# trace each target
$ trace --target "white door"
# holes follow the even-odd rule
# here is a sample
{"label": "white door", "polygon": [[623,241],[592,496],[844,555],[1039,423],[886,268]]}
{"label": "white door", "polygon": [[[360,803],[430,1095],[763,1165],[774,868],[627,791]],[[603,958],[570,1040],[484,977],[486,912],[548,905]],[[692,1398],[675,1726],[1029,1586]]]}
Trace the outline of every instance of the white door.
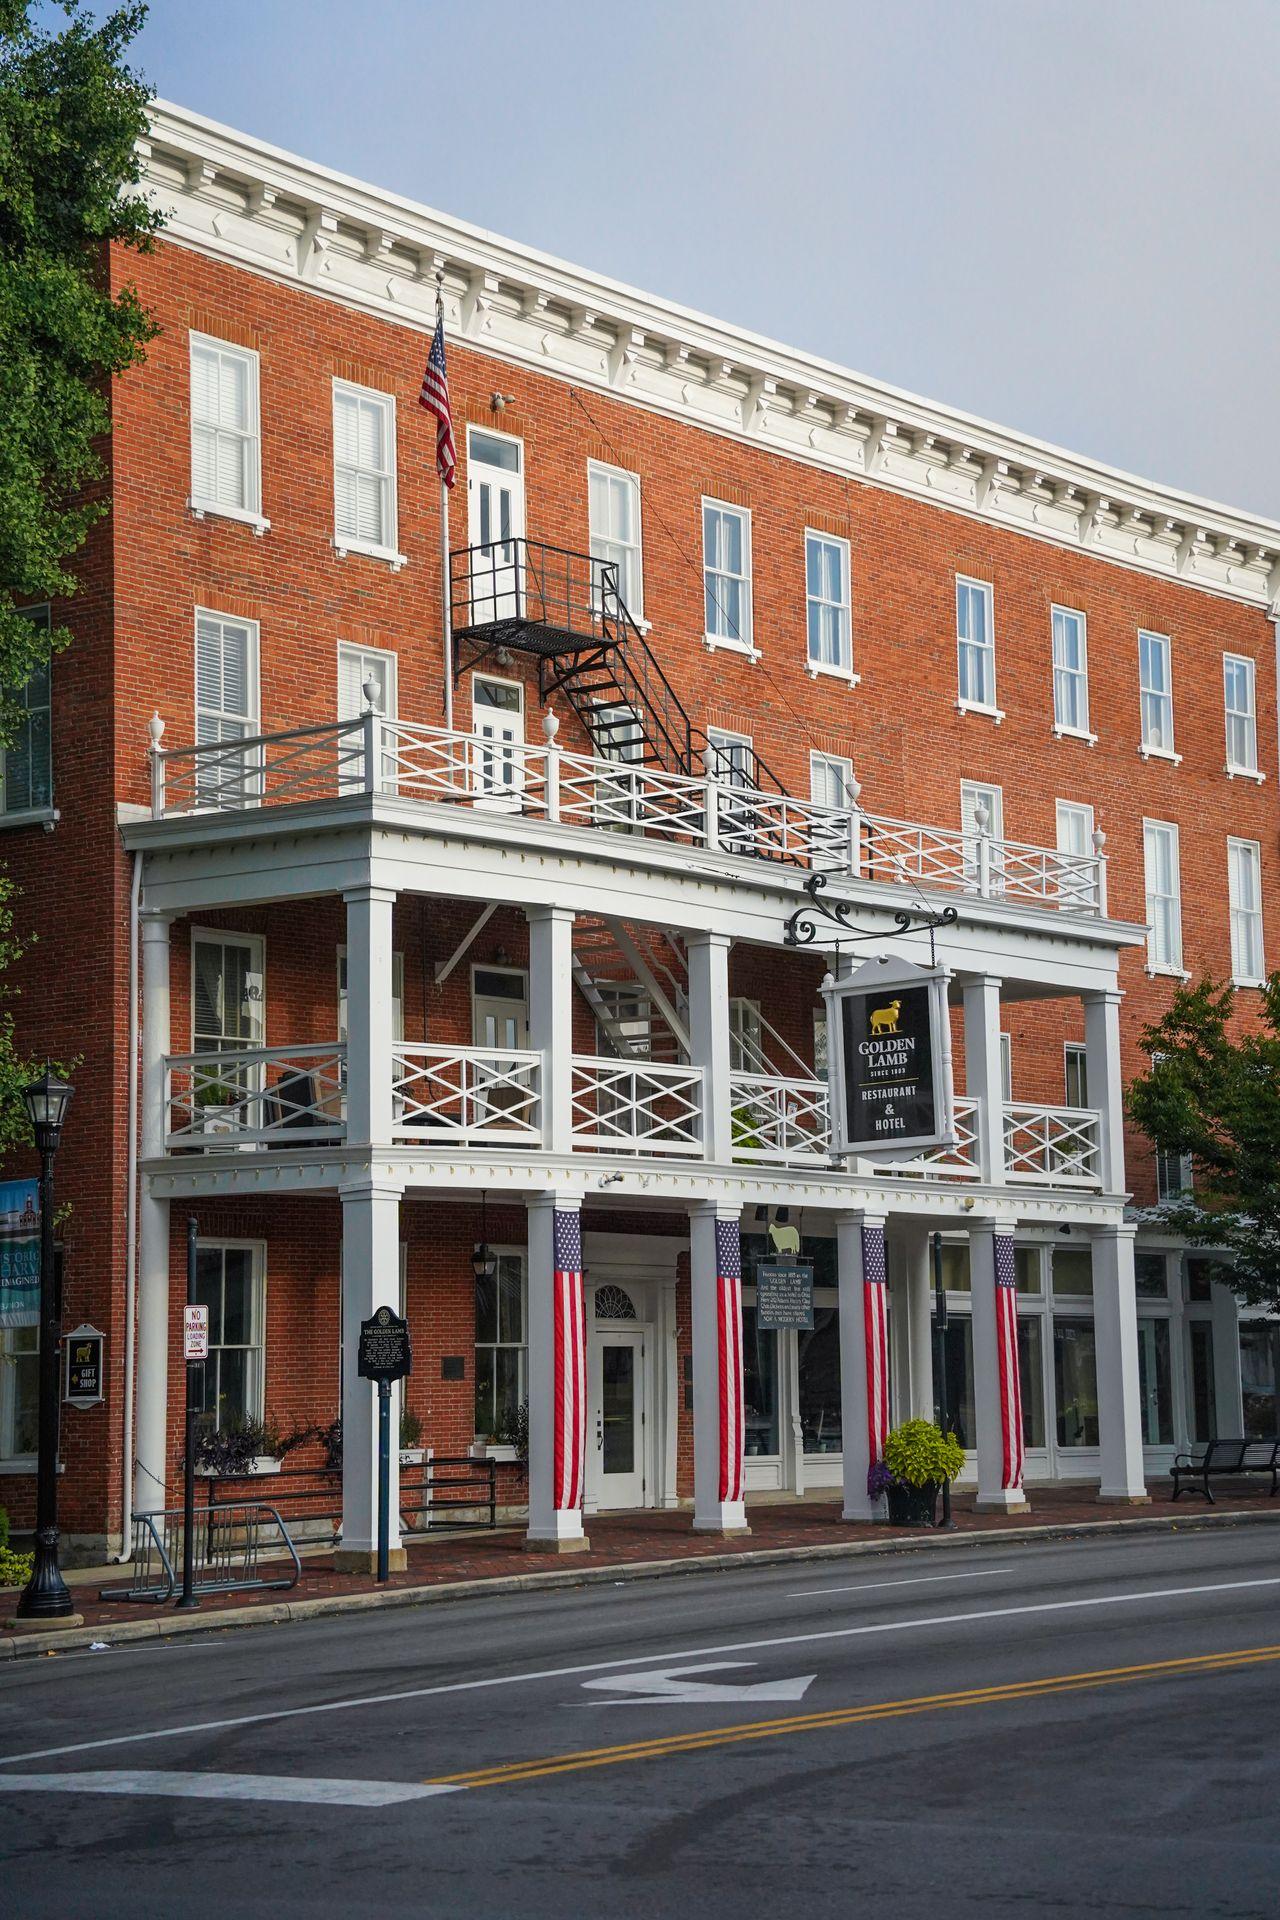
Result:
{"label": "white door", "polygon": [[473,732],[476,743],[472,753],[472,790],[477,796],[476,805],[487,810],[519,811],[524,783],[524,732],[523,687],[518,683],[475,675],[472,681]]}
{"label": "white door", "polygon": [[472,971],[473,1045],[487,1048],[523,1050],[528,1047],[528,1030],[527,975],[522,971],[475,966]]}
{"label": "white door", "polygon": [[597,1329],[591,1336],[588,1359],[587,1494],[599,1509],[636,1508],[646,1505],[645,1442],[645,1376],[646,1334],[639,1329]]}
{"label": "white door", "polygon": [[518,543],[525,535],[523,449],[521,440],[472,427],[468,431],[468,543],[470,547],[470,621],[477,626],[519,616],[521,584]]}

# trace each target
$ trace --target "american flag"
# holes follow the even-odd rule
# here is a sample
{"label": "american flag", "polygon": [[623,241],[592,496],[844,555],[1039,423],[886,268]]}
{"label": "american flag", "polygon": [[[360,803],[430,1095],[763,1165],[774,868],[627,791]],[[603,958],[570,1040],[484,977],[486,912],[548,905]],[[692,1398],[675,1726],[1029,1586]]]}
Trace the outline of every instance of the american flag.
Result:
{"label": "american flag", "polygon": [[456,470],[456,452],[448,387],[444,342],[443,314],[438,317],[419,396],[420,405],[435,417],[437,423],[436,446],[436,460],[438,472],[445,486],[453,488]]}
{"label": "american flag", "polygon": [[717,1281],[717,1321],[719,1360],[719,1424],[720,1458],[719,1495],[722,1504],[743,1500],[743,1453],[744,1449],[741,1281],[741,1240],[738,1220],[717,1218],[714,1225]]}
{"label": "american flag", "polygon": [[585,1438],[585,1351],[581,1221],[578,1211],[553,1210],[554,1357],[555,1374],[554,1395],[553,1495],[556,1510],[573,1511],[581,1505],[583,1488],[583,1462]]}
{"label": "american flag", "polygon": [[884,1227],[863,1225],[862,1230],[864,1323],[869,1461],[873,1464],[883,1459],[889,1428],[888,1340],[886,1303],[887,1275]]}
{"label": "american flag", "polygon": [[1021,1489],[1024,1473],[1024,1455],[1018,1346],[1018,1322],[1014,1242],[1007,1235],[996,1235],[994,1243],[995,1273],[996,1331],[1003,1445],[1002,1466],[1002,1485],[1007,1490]]}

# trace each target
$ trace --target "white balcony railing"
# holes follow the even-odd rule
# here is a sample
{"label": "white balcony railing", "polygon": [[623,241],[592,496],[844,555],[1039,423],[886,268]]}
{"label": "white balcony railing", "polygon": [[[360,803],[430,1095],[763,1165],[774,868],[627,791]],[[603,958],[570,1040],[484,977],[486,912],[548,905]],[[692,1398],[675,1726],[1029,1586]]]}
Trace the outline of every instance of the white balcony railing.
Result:
{"label": "white balcony railing", "polygon": [[541,1054],[534,1051],[470,1047],[458,1048],[397,1043],[393,1049],[393,1134],[398,1139],[461,1145],[487,1140],[538,1145],[541,1139],[540,1086]]}
{"label": "white balcony railing", "polygon": [[286,1048],[255,1048],[170,1056],[166,1062],[166,1147],[170,1150],[199,1146],[340,1144],[345,1138],[343,1107],[344,1046],[331,1044]]}
{"label": "white balcony railing", "polygon": [[702,1156],[701,1126],[702,1074],[699,1068],[593,1056],[572,1057],[572,1137],[575,1148],[696,1157]]}
{"label": "white balcony railing", "polygon": [[1100,1116],[1097,1111],[1014,1103],[1004,1107],[1006,1178],[1011,1182],[1058,1186],[1100,1187]]}
{"label": "white balcony railing", "polygon": [[1106,864],[1099,834],[1093,854],[1071,853],[993,838],[984,828],[935,827],[761,791],[715,778],[700,778],[563,751],[554,744],[503,743],[367,713],[360,719],[169,750],[161,749],[162,723],[153,719],[152,810],[156,817],[330,800],[352,793],[387,794],[593,829],[613,830],[826,872],[858,874],[883,882],[948,889],[1089,916],[1106,913]]}
{"label": "white balcony railing", "polygon": [[731,1080],[733,1159],[780,1165],[828,1164],[830,1159],[830,1122],[828,1085],[818,1080],[754,1073],[732,1073]]}
{"label": "white balcony railing", "polygon": [[899,1162],[875,1161],[876,1166],[895,1175],[942,1176],[961,1179],[977,1179],[980,1171],[977,1162],[977,1134],[979,1101],[965,1096],[957,1096],[953,1103],[953,1114],[957,1143],[954,1148],[940,1147],[929,1150],[911,1159]]}

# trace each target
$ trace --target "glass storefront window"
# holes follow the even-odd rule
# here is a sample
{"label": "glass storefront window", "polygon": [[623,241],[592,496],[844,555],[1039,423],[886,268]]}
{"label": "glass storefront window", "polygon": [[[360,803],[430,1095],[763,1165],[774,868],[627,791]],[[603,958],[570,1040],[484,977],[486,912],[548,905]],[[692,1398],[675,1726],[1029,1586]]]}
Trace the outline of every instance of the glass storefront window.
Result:
{"label": "glass storefront window", "polygon": [[942,1275],[944,1288],[949,1292],[969,1293],[971,1289],[970,1268],[970,1254],[967,1242],[949,1243],[944,1241],[941,1250]]}
{"label": "glass storefront window", "polygon": [[1170,1325],[1168,1319],[1148,1317],[1138,1319],[1139,1388],[1144,1446],[1164,1446],[1173,1444],[1173,1426],[1170,1345]]}
{"label": "glass storefront window", "polygon": [[1167,1260],[1163,1253],[1148,1251],[1135,1251],[1135,1291],[1139,1298],[1167,1298]]}
{"label": "glass storefront window", "polygon": [[1188,1322],[1191,1385],[1191,1440],[1203,1443],[1216,1436],[1216,1404],[1214,1383],[1213,1329],[1210,1320],[1194,1319]]}
{"label": "glass storefront window", "polygon": [[805,1454],[839,1454],[842,1444],[838,1313],[836,1308],[814,1306],[814,1330],[797,1332],[799,1387],[799,1405]]}
{"label": "glass storefront window", "polygon": [[1015,1284],[1018,1292],[1024,1294],[1040,1294],[1043,1290],[1042,1249],[1032,1245],[1017,1245],[1014,1250],[1015,1272]]}
{"label": "glass storefront window", "polygon": [[1246,1321],[1240,1325],[1239,1334],[1244,1424],[1244,1436],[1250,1439],[1274,1439],[1280,1436],[1280,1428],[1277,1424],[1277,1363],[1280,1358],[1280,1325],[1274,1322]]}
{"label": "glass storefront window", "polygon": [[1092,1320],[1056,1318],[1054,1322],[1054,1347],[1057,1443],[1062,1448],[1095,1447],[1099,1444],[1097,1401],[1095,1335]]}
{"label": "glass storefront window", "polygon": [[[967,1450],[976,1446],[976,1425],[974,1417],[972,1331],[969,1315],[950,1315],[945,1337],[944,1362],[947,1392],[947,1427]],[[935,1420],[941,1422],[941,1402],[935,1397]],[[935,1317],[933,1352],[937,1351]]]}
{"label": "glass storefront window", "polygon": [[744,1441],[746,1456],[777,1456],[780,1450],[778,1406],[778,1339],[775,1330],[757,1328],[756,1306],[744,1304],[743,1311]]}
{"label": "glass storefront window", "polygon": [[1186,1261],[1187,1297],[1190,1301],[1207,1302],[1211,1300],[1211,1287],[1215,1282],[1227,1284],[1229,1269],[1226,1263],[1209,1257],[1189,1256]]}
{"label": "glass storefront window", "polygon": [[1054,1247],[1052,1255],[1052,1279],[1055,1296],[1091,1297],[1093,1292],[1092,1257],[1088,1248]]}
{"label": "glass storefront window", "polygon": [[1042,1344],[1042,1317],[1038,1314],[1020,1316],[1018,1323],[1018,1344],[1023,1443],[1025,1448],[1044,1448],[1046,1444],[1044,1415]]}

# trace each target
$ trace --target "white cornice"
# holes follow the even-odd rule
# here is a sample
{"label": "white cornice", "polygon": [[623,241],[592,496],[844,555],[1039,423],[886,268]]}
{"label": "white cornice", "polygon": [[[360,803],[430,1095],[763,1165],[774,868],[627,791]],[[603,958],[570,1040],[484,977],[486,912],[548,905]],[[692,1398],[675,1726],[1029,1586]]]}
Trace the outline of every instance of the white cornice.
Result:
{"label": "white cornice", "polygon": [[1280,597],[1280,524],[1168,489],[894,388],[546,255],[310,162],[170,104],[155,102],[151,138],[141,147],[146,192],[165,211],[169,240],[424,332],[433,325],[436,272],[443,271],[446,325],[470,347],[651,409],[705,430],[1074,550],[1264,608]]}

